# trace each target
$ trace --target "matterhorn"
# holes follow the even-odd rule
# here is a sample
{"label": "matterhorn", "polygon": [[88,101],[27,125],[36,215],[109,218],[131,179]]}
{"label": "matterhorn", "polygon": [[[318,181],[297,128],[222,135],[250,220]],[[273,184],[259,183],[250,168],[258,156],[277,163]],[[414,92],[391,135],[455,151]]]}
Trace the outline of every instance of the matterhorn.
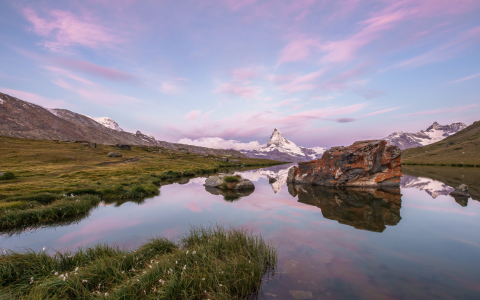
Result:
{"label": "matterhorn", "polygon": [[246,151],[248,150],[240,151],[245,155],[252,158],[261,158],[282,161],[293,162],[308,161],[317,159],[321,157],[326,148],[321,147],[307,148],[299,146],[284,137],[276,127],[266,145],[254,150]]}

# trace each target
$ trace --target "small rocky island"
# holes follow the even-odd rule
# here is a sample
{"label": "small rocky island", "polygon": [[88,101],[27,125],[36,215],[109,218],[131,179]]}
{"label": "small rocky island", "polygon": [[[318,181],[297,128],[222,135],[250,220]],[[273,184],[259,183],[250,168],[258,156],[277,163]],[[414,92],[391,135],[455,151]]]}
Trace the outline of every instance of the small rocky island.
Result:
{"label": "small rocky island", "polygon": [[235,175],[222,174],[218,175],[209,176],[206,180],[204,186],[207,188],[232,189],[230,190],[241,190],[254,189],[255,187],[253,183],[250,180],[242,178],[240,175]]}
{"label": "small rocky island", "polygon": [[343,186],[370,187],[399,186],[402,175],[401,160],[401,151],[399,147],[395,146],[387,146],[387,142],[383,140],[369,140],[365,141],[358,141],[347,147],[334,147],[326,151],[320,159],[307,162],[299,162],[297,167],[293,167],[289,170],[287,182],[299,184],[309,184],[325,186]]}

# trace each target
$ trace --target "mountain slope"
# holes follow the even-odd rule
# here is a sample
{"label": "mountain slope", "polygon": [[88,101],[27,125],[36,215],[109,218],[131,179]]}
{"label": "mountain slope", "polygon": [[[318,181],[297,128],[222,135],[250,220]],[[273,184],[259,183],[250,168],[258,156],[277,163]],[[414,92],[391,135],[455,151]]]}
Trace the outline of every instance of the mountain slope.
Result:
{"label": "mountain slope", "polygon": [[464,123],[459,122],[453,123],[450,125],[441,125],[436,122],[434,122],[431,126],[426,129],[416,133],[406,133],[399,131],[393,133],[383,140],[386,140],[388,145],[396,145],[402,150],[410,148],[419,147],[434,143],[439,141],[467,127]]}
{"label": "mountain slope", "polygon": [[212,149],[208,148],[158,141],[153,136],[144,134],[138,131],[135,134],[123,131],[117,123],[109,118],[99,118],[99,120],[64,109],[49,109],[8,95],[0,92],[0,136],[6,136],[22,138],[70,141],[87,141],[102,144],[122,144],[156,146],[163,147],[174,150],[183,149],[196,153],[220,155],[229,155],[239,157],[246,157],[238,151],[232,150]]}
{"label": "mountain slope", "polygon": [[455,165],[473,165],[480,166],[480,121],[478,121],[464,129],[438,142],[422,147],[408,149],[402,152],[402,164],[422,164]]}
{"label": "mountain slope", "polygon": [[274,160],[296,162],[314,160],[320,158],[326,149],[321,147],[309,148],[301,147],[283,137],[280,131],[276,127],[266,145],[254,150],[244,150],[240,152],[251,158],[265,158]]}

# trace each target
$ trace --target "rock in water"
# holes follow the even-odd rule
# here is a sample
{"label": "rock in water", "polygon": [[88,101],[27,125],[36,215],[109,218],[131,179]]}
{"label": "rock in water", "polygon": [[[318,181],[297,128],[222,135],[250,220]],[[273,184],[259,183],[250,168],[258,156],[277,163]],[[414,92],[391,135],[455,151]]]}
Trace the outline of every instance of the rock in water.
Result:
{"label": "rock in water", "polygon": [[468,186],[464,184],[462,184],[456,188],[455,189],[454,191],[450,193],[451,196],[464,197],[470,197],[470,195],[468,191]]}
{"label": "rock in water", "polygon": [[222,186],[225,175],[212,175],[214,176],[209,176],[206,180],[204,186],[207,187],[217,188]]}
{"label": "rock in water", "polygon": [[117,152],[111,152],[106,155],[109,157],[122,157],[122,154]]}
{"label": "rock in water", "polygon": [[241,190],[254,189],[255,187],[253,183],[250,180],[246,179],[241,178],[239,183],[237,183],[234,189],[237,190]]}
{"label": "rock in water", "polygon": [[370,187],[389,186],[399,186],[402,175],[401,170],[401,150],[396,146],[388,146],[385,140],[369,140],[367,141],[358,141],[348,147],[334,147],[325,152],[322,158],[317,160],[306,162],[299,162],[297,167],[290,168],[287,181],[302,184],[310,184],[326,186],[366,186]]}

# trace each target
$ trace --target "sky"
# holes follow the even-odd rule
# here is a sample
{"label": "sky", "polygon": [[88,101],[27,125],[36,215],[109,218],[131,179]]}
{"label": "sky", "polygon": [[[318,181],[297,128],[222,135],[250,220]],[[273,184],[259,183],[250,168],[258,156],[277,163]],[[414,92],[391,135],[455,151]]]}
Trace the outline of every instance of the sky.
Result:
{"label": "sky", "polygon": [[0,91],[49,108],[63,108],[94,117],[111,117],[126,131],[141,131],[155,136],[157,140],[190,142],[205,146],[250,149],[266,143],[274,128],[280,129],[284,136],[299,145],[307,147],[349,145],[357,140],[382,138],[395,131],[416,132],[425,129],[435,121],[444,124],[460,121],[468,125],[480,119],[480,0],[329,0],[176,0],[172,1],[96,0],[33,1],[15,0],[0,0]]}

